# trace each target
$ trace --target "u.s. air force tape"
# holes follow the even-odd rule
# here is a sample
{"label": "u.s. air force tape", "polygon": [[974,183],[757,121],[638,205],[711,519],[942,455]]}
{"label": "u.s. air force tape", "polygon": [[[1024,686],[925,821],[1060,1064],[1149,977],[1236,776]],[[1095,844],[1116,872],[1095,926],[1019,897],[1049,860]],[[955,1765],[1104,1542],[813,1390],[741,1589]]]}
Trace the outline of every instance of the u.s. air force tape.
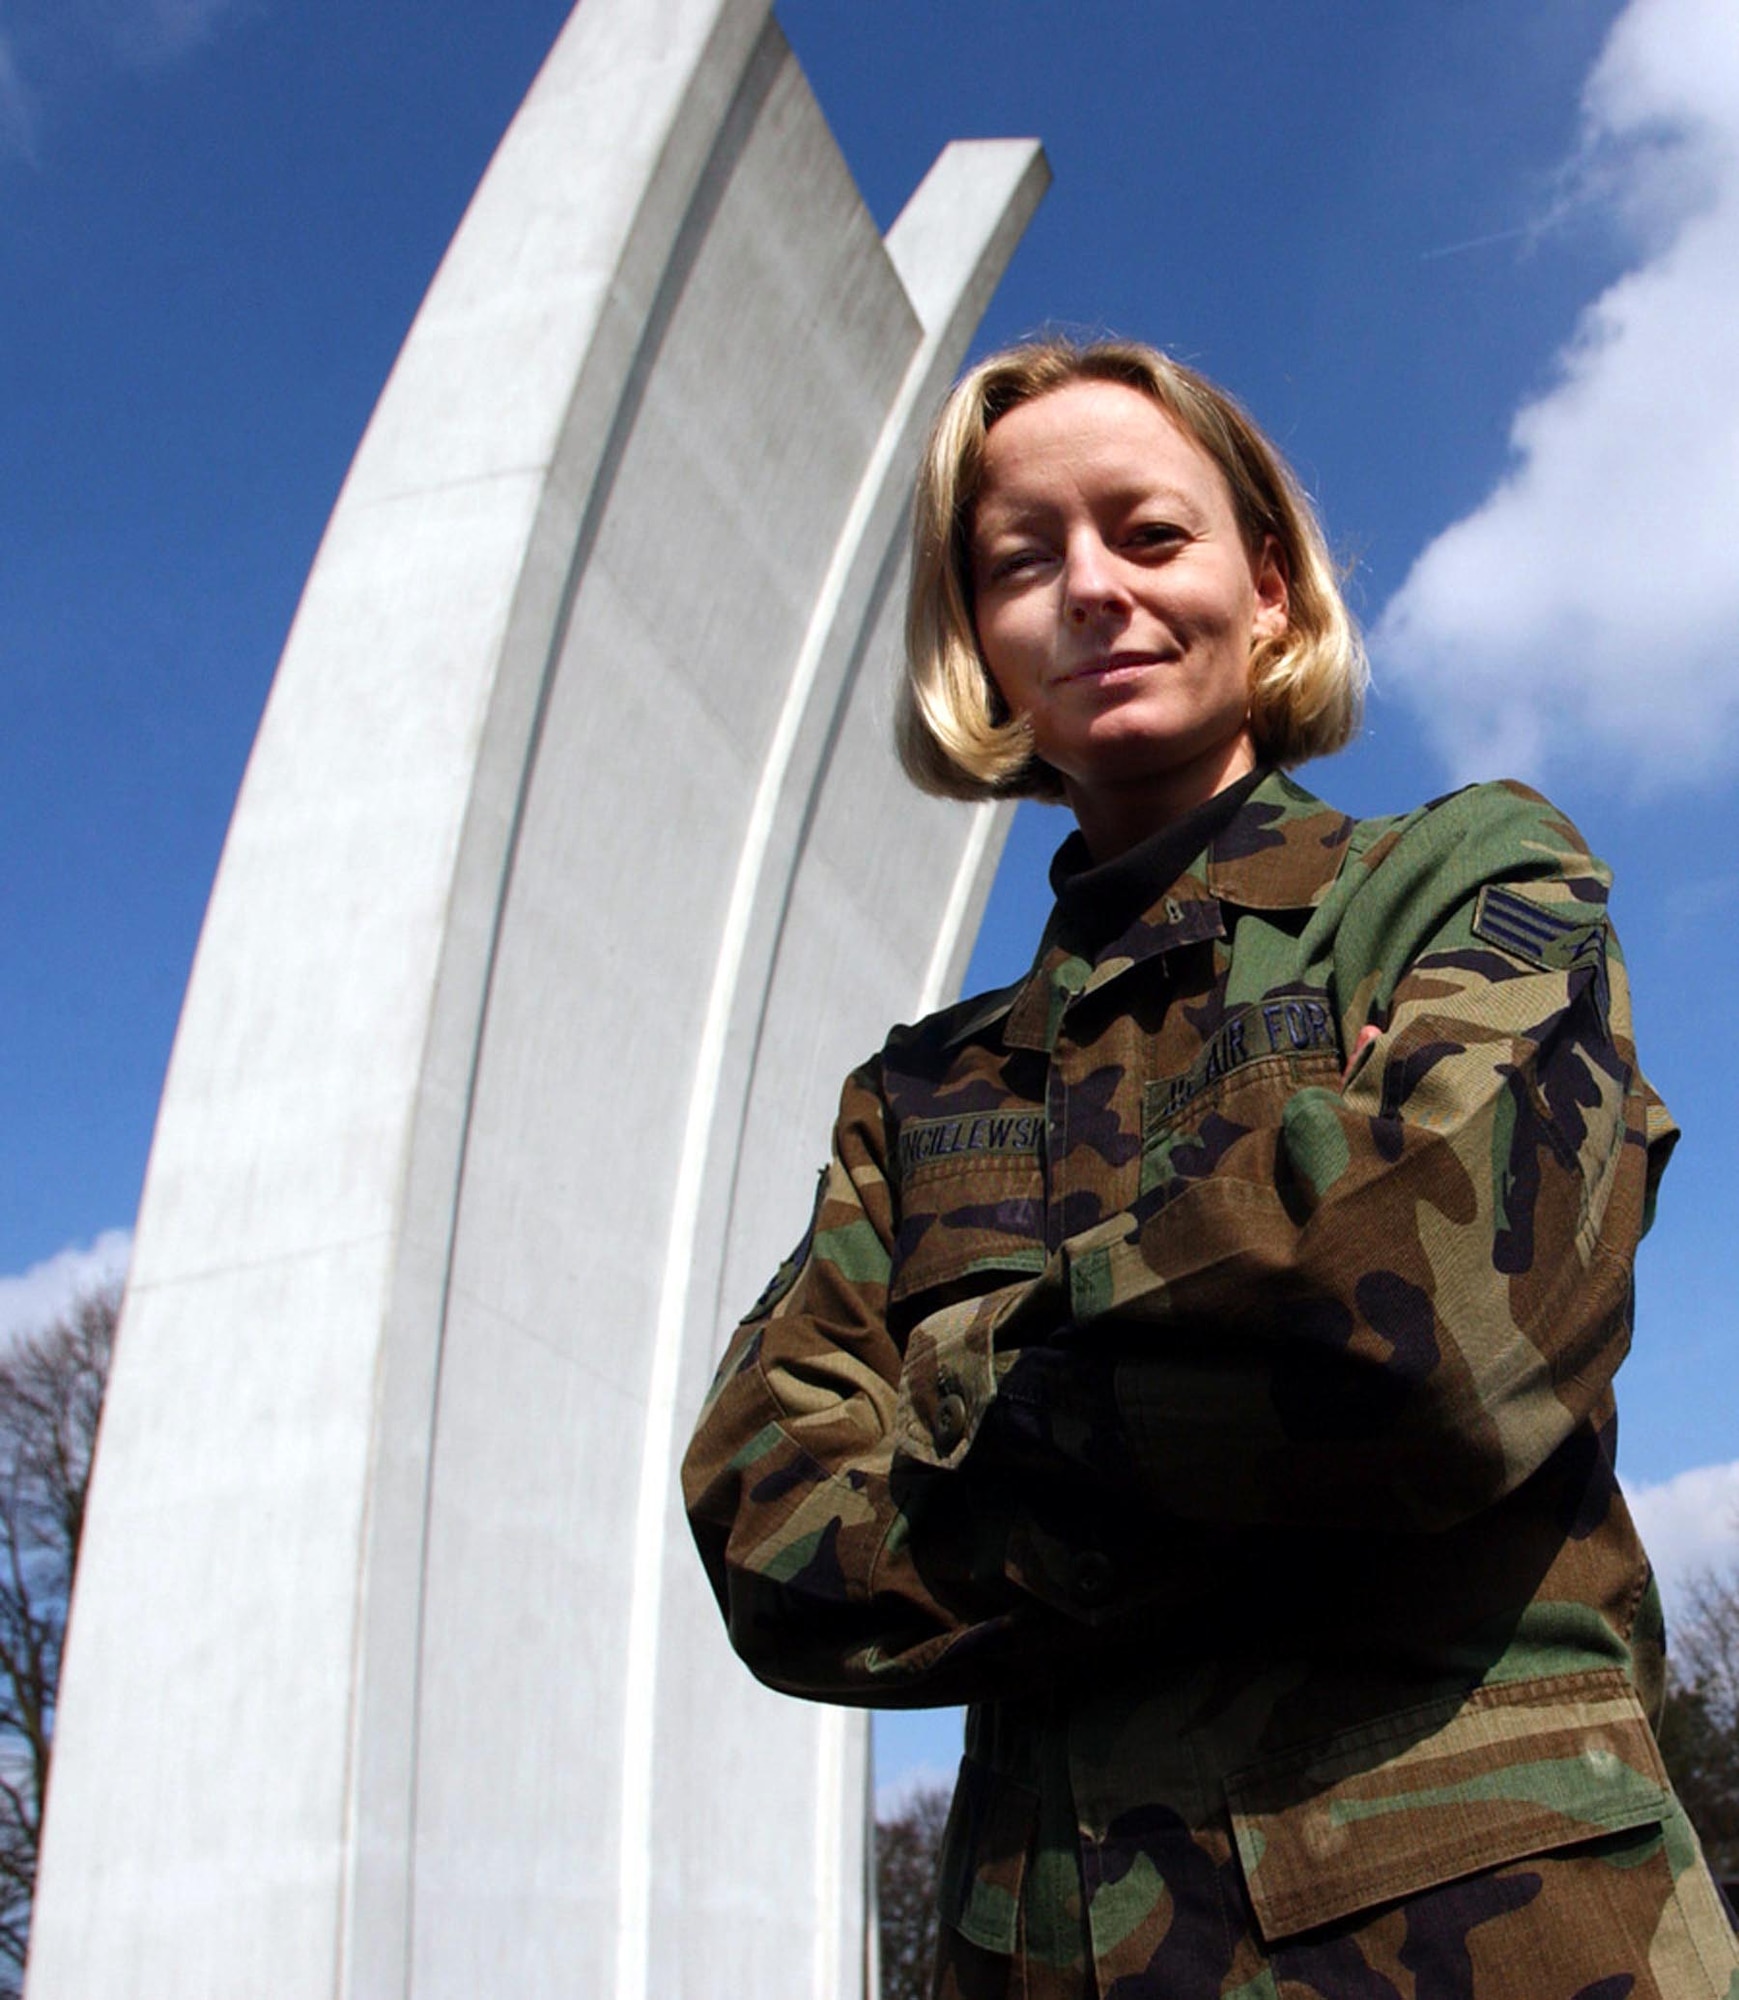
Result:
{"label": "u.s. air force tape", "polygon": [[1147,1082],[1143,1092],[1144,1139],[1150,1144],[1157,1133],[1174,1122],[1219,1080],[1252,1064],[1285,1057],[1293,1063],[1326,1061],[1336,1071],[1341,1061],[1335,1021],[1326,993],[1304,992],[1270,994],[1260,1001],[1245,1004],[1228,1015],[1185,1070]]}

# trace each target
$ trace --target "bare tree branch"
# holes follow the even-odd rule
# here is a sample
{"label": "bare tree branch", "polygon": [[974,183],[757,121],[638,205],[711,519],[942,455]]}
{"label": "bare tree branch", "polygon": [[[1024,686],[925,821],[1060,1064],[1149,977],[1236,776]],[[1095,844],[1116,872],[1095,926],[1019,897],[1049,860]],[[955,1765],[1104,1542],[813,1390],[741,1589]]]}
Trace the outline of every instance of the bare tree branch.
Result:
{"label": "bare tree branch", "polygon": [[927,2000],[937,1945],[937,1885],[940,1848],[949,1808],[949,1794],[942,1786],[916,1791],[902,1811],[877,1823],[875,1831],[881,1987],[881,2000]]}
{"label": "bare tree branch", "polygon": [[74,1571],[83,1530],[86,1498],[119,1310],[119,1290],[109,1289],[81,1299],[66,1317],[0,1351],[0,2000],[14,2000],[21,1988],[44,1805],[49,1778],[57,1689]]}
{"label": "bare tree branch", "polygon": [[1671,1629],[1667,1700],[1659,1734],[1662,1753],[1677,1792],[1698,1831],[1713,1873],[1729,1885],[1739,1880],[1739,1562],[1722,1572],[1706,1571],[1682,1591],[1683,1612]]}

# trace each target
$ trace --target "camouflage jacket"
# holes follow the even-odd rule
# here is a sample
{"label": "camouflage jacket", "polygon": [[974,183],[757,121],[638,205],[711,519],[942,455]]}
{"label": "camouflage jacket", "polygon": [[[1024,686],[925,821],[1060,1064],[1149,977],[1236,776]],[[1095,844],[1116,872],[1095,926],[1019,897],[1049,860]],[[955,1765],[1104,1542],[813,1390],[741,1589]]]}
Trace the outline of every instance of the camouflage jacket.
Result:
{"label": "camouflage jacket", "polygon": [[739,1652],[765,1681],[802,1696],[883,1705],[968,1701],[967,1752],[944,1853],[942,1994],[1043,1996],[1522,1996],[1739,1995],[1739,1961],[1645,1720],[1661,1689],[1659,1602],[1615,1478],[1612,1377],[1629,1341],[1633,1258],[1675,1130],[1636,1066],[1623,964],[1604,914],[1609,877],[1562,815],[1520,786],[1476,786],[1397,820],[1354,821],[1270,773],[1194,861],[1113,922],[1082,926],[1062,900],[1025,980],[901,1030],[848,1082],[811,1229],[729,1344],[683,1468],[695,1535]]}

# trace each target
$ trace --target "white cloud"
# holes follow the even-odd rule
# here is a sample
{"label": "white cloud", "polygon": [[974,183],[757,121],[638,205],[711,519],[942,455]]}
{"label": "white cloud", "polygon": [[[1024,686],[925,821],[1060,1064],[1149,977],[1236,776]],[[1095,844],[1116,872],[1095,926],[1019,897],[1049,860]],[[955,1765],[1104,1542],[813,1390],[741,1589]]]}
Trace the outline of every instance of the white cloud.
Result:
{"label": "white cloud", "polygon": [[82,1296],[125,1277],[132,1246],[132,1231],[118,1228],[104,1231],[87,1247],[70,1246],[19,1275],[0,1276],[0,1344],[55,1321]]}
{"label": "white cloud", "polygon": [[1739,744],[1739,344],[1739,16],[1730,0],[1630,0],[1584,89],[1585,151],[1576,171],[1635,235],[1640,261],[1586,310],[1547,390],[1513,419],[1513,465],[1485,501],[1429,544],[1379,621],[1372,642],[1382,679],[1416,705],[1455,776],[1537,775],[1552,762],[1596,755],[1649,781],[1728,768]]}
{"label": "white cloud", "polygon": [[118,71],[154,71],[191,55],[208,42],[227,16],[260,12],[271,0],[15,0],[9,12],[14,29],[0,28],[0,161],[9,157],[39,164],[39,137],[68,99],[80,96],[90,85]]}
{"label": "white cloud", "polygon": [[34,103],[21,72],[15,47],[10,37],[0,31],[0,153],[22,158],[33,165],[37,159],[37,121]]}
{"label": "white cloud", "polygon": [[234,12],[247,0],[103,0],[102,11],[111,47],[120,59],[135,67],[152,67],[175,59],[206,42],[223,16]]}
{"label": "white cloud", "polygon": [[1685,1583],[1703,1571],[1728,1572],[1739,1559],[1739,1460],[1735,1462],[1692,1469],[1654,1486],[1626,1487],[1626,1499],[1659,1578],[1670,1622]]}

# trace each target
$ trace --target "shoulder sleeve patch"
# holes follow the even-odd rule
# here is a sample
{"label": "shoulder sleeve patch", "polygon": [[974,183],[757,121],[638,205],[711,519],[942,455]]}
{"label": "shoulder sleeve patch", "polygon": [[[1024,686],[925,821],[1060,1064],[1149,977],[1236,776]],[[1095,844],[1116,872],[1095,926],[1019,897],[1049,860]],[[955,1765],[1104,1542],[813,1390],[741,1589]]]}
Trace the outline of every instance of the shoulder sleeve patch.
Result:
{"label": "shoulder sleeve patch", "polygon": [[1605,923],[1603,914],[1569,915],[1561,905],[1549,904],[1511,888],[1489,884],[1480,891],[1472,927],[1475,934],[1488,943],[1539,968],[1566,972],[1603,955]]}
{"label": "shoulder sleeve patch", "polygon": [[782,1262],[768,1283],[743,1318],[742,1324],[764,1317],[787,1296],[795,1284],[810,1256],[829,1177],[829,1167],[823,1166],[819,1172],[809,1224],[796,1246]]}

